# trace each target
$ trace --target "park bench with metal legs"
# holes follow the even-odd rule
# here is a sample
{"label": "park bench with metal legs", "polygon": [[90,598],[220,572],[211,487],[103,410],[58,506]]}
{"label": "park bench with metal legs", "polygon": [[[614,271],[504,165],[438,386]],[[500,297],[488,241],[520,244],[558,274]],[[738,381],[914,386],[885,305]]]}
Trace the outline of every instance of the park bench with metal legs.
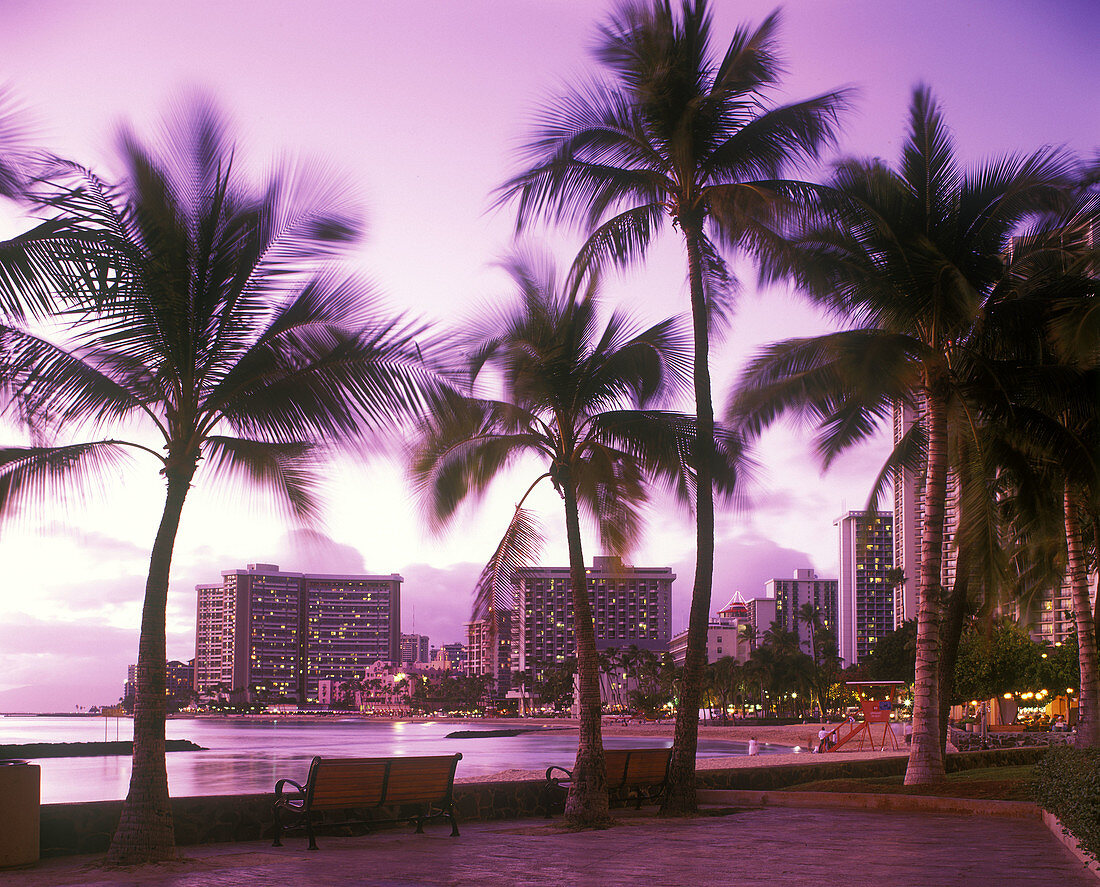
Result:
{"label": "park bench with metal legs", "polygon": [[[302,785],[289,779],[279,779],[275,786],[273,846],[281,846],[282,831],[294,828],[305,828],[309,839],[309,850],[316,850],[315,829],[324,820],[324,825],[371,825],[390,822],[416,822],[416,833],[423,833],[424,821],[440,817],[450,819],[453,837],[459,834],[453,803],[453,788],[456,766],[462,755],[458,753],[448,756],[421,756],[378,758],[313,758],[306,783]],[[366,810],[416,807],[418,812],[385,819],[362,815]],[[329,822],[328,815],[341,812],[349,814],[349,818]]]}
{"label": "park bench with metal legs", "polygon": [[[665,789],[671,752],[670,748],[605,749],[608,791],[612,798],[627,801],[634,798],[638,810],[644,801],[656,803]],[[553,793],[561,790],[568,791],[573,779],[572,771],[552,765],[546,772],[547,810],[549,816],[553,805]]]}

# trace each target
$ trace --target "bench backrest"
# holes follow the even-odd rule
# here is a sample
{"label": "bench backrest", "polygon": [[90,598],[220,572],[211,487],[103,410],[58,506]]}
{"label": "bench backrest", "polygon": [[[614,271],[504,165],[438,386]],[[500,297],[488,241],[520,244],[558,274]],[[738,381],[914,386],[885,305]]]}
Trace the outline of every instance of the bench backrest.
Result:
{"label": "bench backrest", "polygon": [[324,759],[316,756],[311,765],[307,787],[308,805],[314,809],[345,809],[358,806],[368,807],[380,804],[385,791],[387,766],[384,760],[365,758],[342,758]]}
{"label": "bench backrest", "polygon": [[649,748],[645,749],[611,750],[605,751],[609,790],[628,786],[652,786],[661,785],[665,781],[671,752],[670,748]]}
{"label": "bench backrest", "polygon": [[313,758],[307,784],[307,805],[313,809],[343,809],[406,803],[435,803],[447,801],[451,795],[455,770],[462,754],[446,756],[416,756],[397,758]]}

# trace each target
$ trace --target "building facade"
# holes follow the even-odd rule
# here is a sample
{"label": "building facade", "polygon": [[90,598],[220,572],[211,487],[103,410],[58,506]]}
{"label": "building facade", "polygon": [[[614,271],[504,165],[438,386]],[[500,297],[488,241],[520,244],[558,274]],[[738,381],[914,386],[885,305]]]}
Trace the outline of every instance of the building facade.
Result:
{"label": "building facade", "polygon": [[432,650],[431,662],[445,662],[450,670],[461,673],[466,673],[467,667],[467,648],[465,643],[451,643]]}
{"label": "building facade", "polygon": [[489,617],[465,623],[468,640],[467,647],[466,674],[471,675],[489,675],[493,680],[491,691],[500,698],[511,688],[510,673],[512,669],[512,658],[514,627],[514,610],[495,610]]}
{"label": "building facade", "polygon": [[198,600],[196,638],[195,691],[210,691],[221,685],[248,698],[286,697],[301,703],[317,702],[318,680],[351,680],[362,674],[368,664],[379,660],[395,662],[399,654],[401,576],[309,574],[280,571],[276,564],[250,564],[243,570],[224,571],[222,585],[196,585]]}
{"label": "building facade", "polygon": [[229,689],[232,685],[234,632],[235,622],[235,597],[224,582],[220,584],[196,585],[197,599],[196,650],[193,680],[195,692],[208,692],[220,686]]}
{"label": "building facade", "polygon": [[[635,567],[623,564],[619,557],[595,557],[591,568],[586,570],[588,589],[592,606],[597,650],[634,646],[659,653],[667,651],[671,633],[672,584],[676,577],[668,567]],[[512,659],[513,668],[542,677],[546,669],[575,655],[576,647],[570,571],[568,567],[534,567],[519,570],[514,581],[515,613]]]}
{"label": "building facade", "polygon": [[811,625],[800,612],[805,605],[810,605],[816,613],[819,625],[835,633],[837,625],[838,601],[838,579],[820,579],[813,569],[797,569],[791,579],[772,578],[765,583],[765,598],[775,601],[776,622],[786,630],[797,633],[800,641],[800,646],[807,654],[812,654],[814,639]]}
{"label": "building facade", "polygon": [[894,589],[890,581],[893,564],[894,543],[891,512],[864,513],[852,511],[834,521],[839,530],[839,564],[837,628],[840,659],[845,666],[855,664],[871,650],[879,638],[895,629]]}
{"label": "building facade", "polygon": [[[900,578],[896,583],[893,628],[899,627],[903,622],[917,617],[917,590],[920,585],[924,496],[924,478],[922,473],[899,467],[893,471],[893,563]],[[953,472],[948,472],[947,482],[942,553],[941,581],[946,590],[954,586],[957,553],[955,542],[959,516],[957,478]],[[919,418],[919,409],[896,402],[893,406],[893,444],[897,446]]]}
{"label": "building facade", "polygon": [[[743,624],[740,620],[717,617],[712,619],[708,625],[707,638],[707,663],[714,663],[723,658],[731,656],[741,663],[746,662],[755,645],[748,635],[741,629]],[[683,667],[686,661],[688,630],[676,634],[670,639],[669,652],[678,667]]]}
{"label": "building facade", "polygon": [[405,664],[427,663],[431,661],[429,639],[426,635],[402,633],[400,637],[400,663]]}

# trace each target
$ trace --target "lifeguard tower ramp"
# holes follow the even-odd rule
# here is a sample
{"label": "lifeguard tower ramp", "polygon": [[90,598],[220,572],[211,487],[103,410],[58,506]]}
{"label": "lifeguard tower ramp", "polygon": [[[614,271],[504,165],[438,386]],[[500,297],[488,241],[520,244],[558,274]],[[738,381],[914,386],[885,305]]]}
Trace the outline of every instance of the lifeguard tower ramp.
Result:
{"label": "lifeguard tower ramp", "polygon": [[834,728],[825,738],[824,752],[835,752],[847,745],[854,743],[856,749],[863,750],[866,744],[873,751],[891,749],[900,751],[900,745],[892,727],[897,695],[904,682],[848,682],[847,686],[852,687],[860,696],[860,713],[863,719],[857,720],[854,715]]}

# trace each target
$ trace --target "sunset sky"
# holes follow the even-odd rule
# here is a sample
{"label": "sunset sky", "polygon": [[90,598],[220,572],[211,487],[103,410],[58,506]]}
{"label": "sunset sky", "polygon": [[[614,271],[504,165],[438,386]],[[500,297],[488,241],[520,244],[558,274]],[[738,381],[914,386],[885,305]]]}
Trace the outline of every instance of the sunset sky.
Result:
{"label": "sunset sky", "polygon": [[[112,132],[125,119],[143,131],[172,97],[196,86],[212,93],[238,125],[249,156],[259,161],[285,153],[320,158],[334,165],[368,213],[369,230],[360,261],[395,308],[443,325],[457,322],[477,304],[508,293],[502,273],[492,265],[512,243],[512,209],[490,210],[491,191],[516,169],[516,151],[540,102],[589,75],[591,38],[611,3],[584,0],[384,0],[297,3],[274,0],[101,2],[0,0],[0,79],[18,94],[35,120],[39,144],[112,176]],[[914,0],[797,0],[783,7],[782,37],[789,73],[775,98],[785,102],[850,84],[859,90],[853,111],[845,118],[840,153],[897,158],[912,86],[925,81],[935,90],[967,162],[1055,143],[1089,155],[1100,147],[1100,66],[1096,61],[1100,22],[1092,0]],[[501,479],[492,497],[465,513],[446,537],[429,538],[397,462],[348,460],[332,467],[326,526],[309,535],[287,526],[259,499],[203,485],[192,491],[176,547],[168,615],[169,656],[185,660],[194,655],[194,584],[219,580],[221,571],[260,561],[320,572],[402,573],[404,630],[428,634],[433,644],[462,640],[473,580],[491,552],[532,472]],[[0,529],[0,710],[65,710],[116,700],[137,647],[137,628],[149,552],[164,491],[153,462],[136,461],[92,501],[63,508],[47,503]],[[835,577],[837,541],[833,518],[861,505],[886,447],[883,441],[847,456],[822,477],[806,433],[787,427],[768,433],[756,454],[762,468],[748,513],[719,515],[714,610],[737,592],[759,597],[765,579],[808,566]],[[760,346],[776,339],[824,331],[830,322],[787,291],[755,287],[750,264],[736,260],[744,286],[732,329],[713,351],[716,399],[720,407],[739,368]],[[607,281],[608,303],[627,305],[647,322],[688,310],[680,243],[669,234],[645,267]],[[690,517],[660,503],[633,563],[675,568],[674,631],[685,625],[695,557]],[[716,46],[722,47],[740,21],[757,23],[775,7],[759,0],[714,0]],[[542,563],[565,565],[560,501],[549,491],[538,503],[550,539]],[[564,265],[579,242],[576,233],[555,232],[547,238]],[[0,237],[11,236],[29,223],[0,206]],[[0,424],[0,440],[19,441],[15,430]],[[586,560],[600,553],[587,537]]]}

